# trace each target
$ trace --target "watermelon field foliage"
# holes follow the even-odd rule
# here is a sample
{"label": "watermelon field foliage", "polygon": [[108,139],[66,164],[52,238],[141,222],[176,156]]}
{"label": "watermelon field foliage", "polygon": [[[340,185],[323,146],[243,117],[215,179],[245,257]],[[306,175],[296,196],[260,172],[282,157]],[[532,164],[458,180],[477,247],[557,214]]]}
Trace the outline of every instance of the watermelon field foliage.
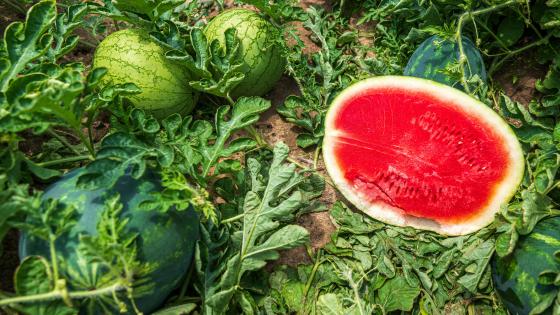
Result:
{"label": "watermelon field foliage", "polygon": [[[240,42],[233,28],[225,32],[225,45],[207,41],[202,30],[209,12],[224,9],[223,1],[142,0],[138,1],[24,1],[2,0],[2,6],[27,15],[24,21],[11,23],[5,30],[0,45],[0,239],[15,228],[49,243],[50,256],[32,256],[23,260],[15,272],[13,290],[0,293],[0,308],[7,314],[74,314],[101,309],[109,313],[139,313],[134,300],[157,289],[141,281],[154,266],[140,262],[137,235],[127,231],[119,195],[107,199],[95,235],[84,235],[80,240],[80,271],[57,252],[54,242],[77,224],[77,210],[71,205],[41,198],[43,189],[69,169],[84,166],[77,184],[88,189],[112,187],[125,173],[138,179],[151,170],[160,175],[162,188],[141,205],[142,211],[187,211],[192,206],[200,217],[200,234],[192,263],[181,284],[155,314],[422,314],[508,314],[493,287],[490,264],[493,255],[510,256],[518,240],[531,232],[541,219],[559,215],[560,116],[560,5],[557,1],[345,0],[332,2],[332,11],[317,7],[302,8],[297,1],[248,0],[235,2],[254,5],[266,19],[281,29],[285,40],[277,39],[286,60],[286,73],[298,86],[299,94],[290,96],[275,110],[298,129],[297,145],[315,152],[314,162],[304,165],[290,158],[287,145],[266,143],[253,126],[272,105],[266,98],[252,96],[233,99],[230,93],[244,77],[237,54]],[[465,77],[463,58],[440,70],[473,88],[467,92],[495,109],[511,123],[526,152],[527,167],[523,184],[510,204],[502,208],[495,223],[469,236],[444,237],[431,232],[388,226],[356,212],[340,201],[327,208],[319,199],[328,181],[318,171],[325,113],[334,96],[350,84],[364,77],[401,73],[417,45],[433,34],[451,40],[468,36],[483,54],[489,75],[488,85],[476,77]],[[166,58],[182,63],[194,74],[189,86],[206,95],[190,115],[174,114],[160,120],[130,105],[127,98],[142,91],[130,81],[100,86],[105,68],[92,69],[73,55],[79,49],[94,49],[105,35],[122,28],[141,28],[166,49]],[[532,60],[545,70],[536,85],[539,95],[526,106],[511,100],[493,81],[498,73],[510,71],[508,62],[521,56]],[[337,228],[326,247],[314,250],[309,246],[309,232],[293,222],[304,213],[328,210]],[[292,267],[269,263],[279,259],[282,250],[305,246],[311,262]],[[560,314],[558,290],[534,309],[534,313]],[[102,266],[100,286],[87,286],[93,266]],[[558,275],[544,269],[540,281],[558,286]]]}

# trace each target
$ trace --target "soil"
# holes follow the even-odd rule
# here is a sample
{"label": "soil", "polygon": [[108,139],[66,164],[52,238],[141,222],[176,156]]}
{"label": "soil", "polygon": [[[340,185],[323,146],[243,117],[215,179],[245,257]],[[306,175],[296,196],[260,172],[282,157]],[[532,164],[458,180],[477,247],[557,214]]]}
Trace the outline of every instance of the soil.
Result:
{"label": "soil", "polygon": [[504,91],[511,99],[525,105],[529,104],[531,100],[538,96],[538,92],[535,88],[535,83],[546,74],[546,67],[540,64],[536,61],[535,57],[530,54],[525,54],[519,56],[503,66],[494,76],[494,80]]}
{"label": "soil", "polygon": [[[288,95],[299,93],[297,86],[293,80],[288,77],[283,77],[266,97],[272,101],[273,107],[263,115],[261,121],[257,123],[257,128],[269,143],[284,142],[291,148],[291,158],[304,165],[312,165],[314,151],[303,150],[296,145],[297,128],[282,119],[274,108],[281,104]],[[496,80],[512,98],[526,104],[535,94],[534,84],[537,78],[542,76],[543,70],[539,68],[524,62],[523,57],[513,61],[511,66],[504,67],[504,72],[498,75]],[[311,248],[315,250],[322,247],[330,241],[331,234],[336,230],[327,211],[303,215],[296,222],[310,231]],[[13,273],[18,264],[17,251],[17,232],[11,231],[3,241],[4,250],[0,264],[0,290],[12,290]],[[295,266],[302,263],[309,263],[310,259],[305,247],[295,249],[283,252],[280,259],[277,263]],[[21,20],[25,17],[0,4],[0,34],[2,34],[8,22]],[[80,46],[70,57],[68,61],[80,61],[87,65],[90,65],[93,50]],[[318,49],[309,36],[309,31],[305,30],[300,23],[293,23],[295,33],[301,34],[306,45],[306,53],[313,52]],[[328,209],[335,201],[344,199],[332,186],[328,185],[321,199]],[[317,5],[329,10],[333,7],[330,2],[323,0],[307,0],[300,3],[304,6]],[[366,25],[358,26],[354,25],[360,33],[366,33],[371,31],[372,25]],[[104,123],[100,123],[98,137],[102,137],[106,131],[107,127]],[[320,173],[326,176],[322,159],[319,159],[318,168]],[[360,38],[362,45],[368,45],[372,42],[366,37]],[[352,23],[355,24],[357,18],[353,17]],[[513,83],[514,75],[518,79]]]}
{"label": "soil", "polygon": [[19,264],[18,249],[18,243],[19,235],[16,230],[10,230],[4,238],[2,242],[1,252],[2,258],[0,261],[0,290],[4,291],[13,292],[13,281],[14,273],[16,268]]}

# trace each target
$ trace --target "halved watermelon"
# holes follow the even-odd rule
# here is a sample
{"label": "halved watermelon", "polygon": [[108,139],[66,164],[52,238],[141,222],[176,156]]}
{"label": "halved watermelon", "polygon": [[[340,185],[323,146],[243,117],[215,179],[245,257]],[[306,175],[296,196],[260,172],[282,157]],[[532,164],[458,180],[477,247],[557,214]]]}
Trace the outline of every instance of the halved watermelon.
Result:
{"label": "halved watermelon", "polygon": [[347,199],[367,214],[381,221],[391,224],[429,230],[448,235],[459,235],[471,233],[491,223],[495,214],[514,194],[523,177],[524,159],[519,142],[507,123],[489,107],[460,91],[442,84],[419,78],[395,76],[385,76],[363,80],[344,90],[332,103],[326,118],[323,150],[327,171],[338,188]]}

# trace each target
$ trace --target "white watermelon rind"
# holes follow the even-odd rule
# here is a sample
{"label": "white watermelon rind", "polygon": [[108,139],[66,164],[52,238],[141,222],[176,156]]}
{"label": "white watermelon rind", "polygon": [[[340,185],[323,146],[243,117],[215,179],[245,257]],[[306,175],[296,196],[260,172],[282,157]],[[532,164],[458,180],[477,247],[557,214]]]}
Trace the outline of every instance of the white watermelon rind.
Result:
{"label": "white watermelon rind", "polygon": [[[420,78],[401,76],[382,76],[366,79],[358,82],[343,90],[333,101],[327,113],[325,121],[325,134],[323,142],[323,155],[327,171],[337,188],[345,197],[349,201],[366,214],[380,221],[397,226],[409,226],[419,229],[432,231],[445,235],[463,235],[475,232],[493,222],[495,215],[515,194],[523,178],[525,166],[525,160],[520,143],[508,123],[489,107],[468,95],[454,88],[432,81]],[[385,88],[395,87],[400,89],[404,86],[412,92],[416,90],[425,93],[429,93],[446,103],[456,105],[458,109],[467,113],[472,117],[492,127],[503,143],[506,145],[510,163],[508,170],[503,180],[496,185],[496,191],[487,205],[475,217],[456,223],[442,223],[434,220],[407,215],[400,209],[381,202],[370,202],[365,198],[359,195],[345,179],[335,157],[334,150],[334,141],[337,131],[334,127],[334,121],[341,107],[348,99],[365,90],[376,87]]]}

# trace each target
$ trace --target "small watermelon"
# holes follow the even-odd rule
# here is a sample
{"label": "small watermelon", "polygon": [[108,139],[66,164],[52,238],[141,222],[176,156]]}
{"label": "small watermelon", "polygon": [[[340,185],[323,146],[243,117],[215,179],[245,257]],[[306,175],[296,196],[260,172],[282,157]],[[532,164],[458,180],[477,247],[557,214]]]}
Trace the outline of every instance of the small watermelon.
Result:
{"label": "small watermelon", "polygon": [[[121,177],[111,189],[84,190],[76,187],[77,179],[84,169],[78,169],[69,173],[46,189],[42,199],[52,198],[66,204],[73,204],[79,212],[79,218],[77,223],[70,231],[57,240],[56,245],[59,255],[72,267],[76,269],[81,259],[76,251],[79,244],[79,234],[97,235],[96,225],[102,214],[107,197],[119,193],[123,208],[120,216],[130,219],[126,226],[127,231],[138,234],[136,241],[138,252],[138,258],[141,262],[149,264],[153,268],[148,275],[148,285],[154,285],[149,292],[137,290],[138,295],[135,300],[140,310],[147,314],[151,312],[161,305],[169,294],[179,283],[188,270],[191,260],[195,243],[198,237],[198,219],[196,213],[192,210],[180,212],[173,210],[167,212],[140,210],[140,203],[150,198],[150,193],[160,188],[155,174],[148,174],[137,180],[128,175]],[[46,257],[50,257],[48,244],[43,240],[24,234],[20,237],[19,250],[19,255],[21,259],[30,255],[40,255]],[[92,277],[88,285],[93,288],[104,284],[95,282],[101,277]]]}
{"label": "small watermelon", "polygon": [[286,62],[282,54],[282,45],[280,45],[281,35],[280,31],[273,25],[262,17],[257,13],[247,9],[237,8],[227,10],[218,15],[211,20],[205,28],[204,33],[209,43],[214,40],[218,40],[223,48],[225,45],[225,31],[230,28],[234,28],[240,41],[239,57],[244,61],[241,70],[245,75],[245,78],[231,91],[230,96],[236,98],[240,96],[261,96],[270,90],[279,79],[284,71]]}
{"label": "small watermelon", "polygon": [[156,118],[164,118],[172,113],[188,114],[196,104],[199,94],[190,87],[191,75],[185,66],[178,62],[169,60],[165,57],[166,49],[155,41],[146,33],[140,30],[127,29],[113,33],[105,38],[99,45],[94,53],[93,68],[105,67],[108,71],[101,81],[102,85],[110,83],[116,84],[133,83],[143,90],[140,94],[129,97],[132,103],[138,108],[150,111]]}
{"label": "small watermelon", "polygon": [[[515,250],[511,255],[504,258],[494,257],[492,265],[492,271],[495,287],[503,302],[512,315],[525,315],[530,313],[546,296],[551,295],[555,297],[558,291],[558,286],[538,284],[538,277],[541,272],[548,270],[560,273],[560,263],[554,258],[554,253],[560,250],[560,217],[553,217],[539,222],[530,234],[519,239]],[[551,309],[540,314],[551,314]]]}
{"label": "small watermelon", "polygon": [[[463,90],[464,88],[456,78],[451,77],[442,71],[450,64],[457,64],[460,54],[458,44],[454,41],[442,38],[438,36],[434,35],[423,42],[415,51],[409,60],[404,70],[404,75],[418,77],[436,81]],[[477,75],[481,78],[483,82],[487,82],[487,75],[482,57],[479,51],[469,38],[463,37],[462,40],[464,54],[467,58],[467,62],[465,68],[468,78]]]}
{"label": "small watermelon", "polygon": [[522,179],[524,168],[524,159],[521,147],[514,133],[506,122],[487,106],[457,89],[428,80],[402,76],[385,76],[363,80],[342,91],[332,103],[326,116],[323,149],[326,169],[338,188],[348,200],[369,215],[381,221],[400,226],[410,226],[449,235],[460,235],[473,232],[492,222],[495,214],[515,193]]}

